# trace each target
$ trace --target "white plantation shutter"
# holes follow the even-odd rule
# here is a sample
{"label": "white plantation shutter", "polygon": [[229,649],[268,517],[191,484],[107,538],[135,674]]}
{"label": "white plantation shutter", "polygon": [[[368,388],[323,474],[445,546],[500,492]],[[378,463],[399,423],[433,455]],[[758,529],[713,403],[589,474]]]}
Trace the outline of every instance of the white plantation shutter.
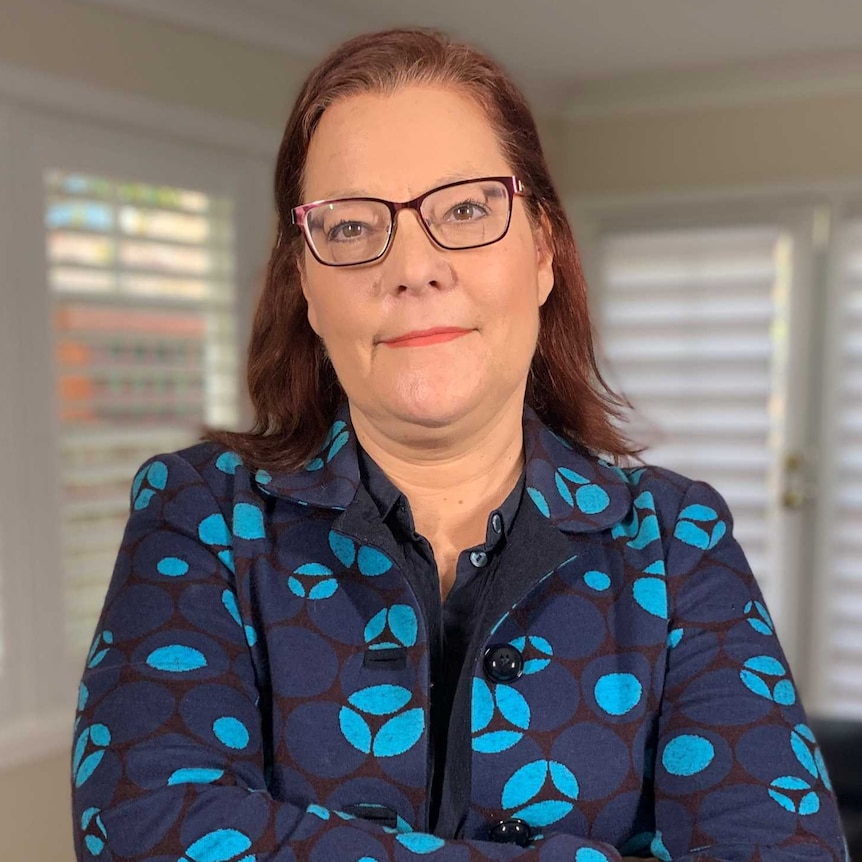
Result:
{"label": "white plantation shutter", "polygon": [[823,712],[862,720],[862,217],[856,216],[839,225],[836,247],[838,276],[833,309],[833,362],[828,366],[831,380],[826,381],[834,396],[824,415],[828,428],[823,449],[822,468],[829,481],[821,483],[822,516],[820,520],[821,546],[825,552],[818,558],[821,567],[816,584],[817,598],[820,602],[819,653],[817,657],[818,703]]}
{"label": "white plantation shutter", "polygon": [[769,488],[774,465],[770,441],[782,416],[773,394],[776,341],[789,275],[789,236],[780,225],[607,230],[600,238],[601,313],[600,320],[601,347],[608,361],[607,374],[610,384],[627,396],[638,411],[628,429],[637,441],[649,445],[643,460],[713,484],[725,497],[734,516],[735,532],[777,618],[780,587]]}
{"label": "white plantation shutter", "polygon": [[66,647],[70,658],[82,660],[89,646],[128,515],[130,481],[137,467],[151,455],[195,443],[203,422],[231,427],[237,420],[237,370],[239,355],[234,313],[235,279],[233,201],[200,191],[138,182],[132,177],[101,176],[50,169],[44,174],[46,249],[54,335],[55,397],[61,466],[62,558],[65,581]]}
{"label": "white plantation shutter", "polygon": [[56,114],[57,95],[52,88],[44,107],[0,101],[0,225],[0,451],[3,455],[3,491],[0,495],[0,769],[69,748],[78,684],[129,514],[129,493],[136,469],[150,456],[196,443],[203,423],[224,428],[247,424],[250,404],[239,384],[255,295],[261,285],[271,233],[271,145],[247,126],[223,130],[221,118],[191,115],[165,106],[105,102],[101,93],[70,95]]}

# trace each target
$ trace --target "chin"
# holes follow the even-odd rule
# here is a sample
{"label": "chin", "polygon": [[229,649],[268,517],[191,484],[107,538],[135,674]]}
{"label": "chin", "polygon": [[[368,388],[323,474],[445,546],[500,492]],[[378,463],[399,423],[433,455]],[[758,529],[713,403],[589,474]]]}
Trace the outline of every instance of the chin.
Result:
{"label": "chin", "polygon": [[391,412],[408,421],[431,428],[448,426],[477,408],[481,400],[480,394],[474,386],[459,386],[453,382],[450,386],[440,386],[438,382],[433,386],[419,385],[413,380],[413,384],[405,387],[396,386],[388,399]]}

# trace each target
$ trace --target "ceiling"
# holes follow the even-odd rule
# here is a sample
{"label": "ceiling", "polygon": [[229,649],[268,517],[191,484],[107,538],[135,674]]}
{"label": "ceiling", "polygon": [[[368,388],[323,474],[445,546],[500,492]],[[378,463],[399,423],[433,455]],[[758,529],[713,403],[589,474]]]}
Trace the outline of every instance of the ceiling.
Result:
{"label": "ceiling", "polygon": [[219,33],[307,59],[310,64],[343,39],[364,31],[407,25],[436,26],[485,49],[504,63],[532,98],[549,104],[596,91],[611,82],[633,84],[647,80],[679,85],[682,71],[695,79],[718,74],[741,74],[763,78],[809,78],[817,75],[840,81],[849,68],[862,85],[862,2],[858,0],[368,0],[364,3],[349,0],[81,0],[145,14],[183,26]]}

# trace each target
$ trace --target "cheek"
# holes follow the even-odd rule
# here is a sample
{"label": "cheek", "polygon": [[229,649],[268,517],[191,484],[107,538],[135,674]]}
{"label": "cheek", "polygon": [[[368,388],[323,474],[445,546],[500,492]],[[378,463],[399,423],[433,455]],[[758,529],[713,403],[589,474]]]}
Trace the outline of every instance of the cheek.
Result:
{"label": "cheek", "polygon": [[313,305],[310,307],[315,329],[323,341],[328,353],[335,361],[342,360],[342,365],[354,363],[361,360],[362,355],[374,329],[368,307],[359,299],[361,287],[351,290],[350,285],[340,284],[324,284],[319,282],[312,285]]}

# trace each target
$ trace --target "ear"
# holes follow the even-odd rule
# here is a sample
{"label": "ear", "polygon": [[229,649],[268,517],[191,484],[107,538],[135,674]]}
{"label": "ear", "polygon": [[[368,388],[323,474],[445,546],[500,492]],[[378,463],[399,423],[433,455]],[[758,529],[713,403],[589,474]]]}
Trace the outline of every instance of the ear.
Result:
{"label": "ear", "polygon": [[304,251],[298,256],[297,263],[297,271],[299,275],[301,289],[307,304],[307,313],[309,324],[315,333],[320,336],[317,311],[309,290],[307,280],[307,273],[305,264]]}
{"label": "ear", "polygon": [[534,242],[536,247],[537,261],[537,296],[539,306],[544,305],[554,286],[553,260],[553,234],[547,214],[542,210],[540,216],[540,224],[534,231]]}

